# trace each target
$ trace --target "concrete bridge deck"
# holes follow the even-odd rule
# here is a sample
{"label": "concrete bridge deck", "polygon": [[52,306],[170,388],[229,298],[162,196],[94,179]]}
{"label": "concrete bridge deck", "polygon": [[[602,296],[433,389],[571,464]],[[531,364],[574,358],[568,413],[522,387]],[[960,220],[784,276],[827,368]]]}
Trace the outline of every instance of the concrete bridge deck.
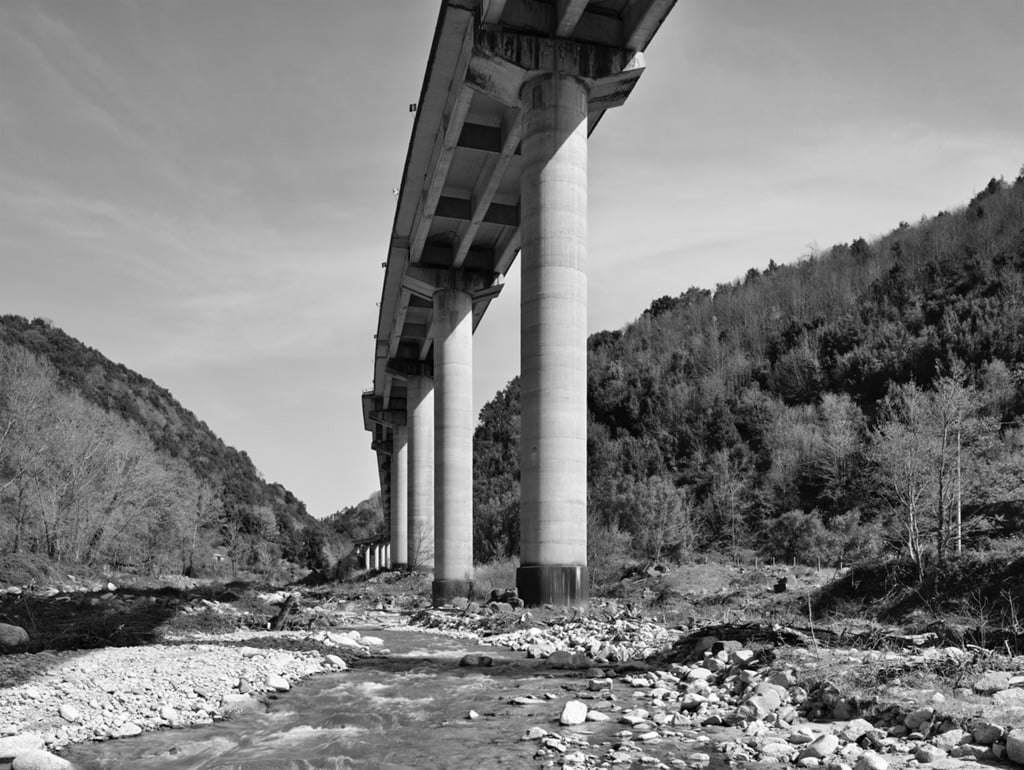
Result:
{"label": "concrete bridge deck", "polygon": [[377,454],[383,499],[390,518],[392,563],[435,568],[435,598],[463,591],[472,574],[472,334],[520,250],[524,253],[523,346],[524,477],[523,566],[557,567],[558,578],[545,568],[536,599],[574,602],[585,598],[585,583],[586,141],[606,110],[624,103],[644,69],[643,52],[676,0],[442,0],[416,114],[387,254],[375,345],[373,390],[363,394],[364,421]]}

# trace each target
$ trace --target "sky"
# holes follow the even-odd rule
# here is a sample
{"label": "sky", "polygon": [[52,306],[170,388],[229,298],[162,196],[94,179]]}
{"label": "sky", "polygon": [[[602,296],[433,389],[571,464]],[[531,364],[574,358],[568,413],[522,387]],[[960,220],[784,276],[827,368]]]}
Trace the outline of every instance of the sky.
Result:
{"label": "sky", "polygon": [[[247,452],[265,477],[290,489],[318,517],[363,500],[378,487],[375,460],[362,421],[360,394],[371,387],[375,329],[387,249],[412,123],[408,105],[418,99],[439,5],[433,0],[0,0],[0,312],[46,318],[76,338],[163,386],[230,445]],[[608,112],[591,138],[589,161],[589,329],[621,329],[658,297],[735,280],[752,267],[791,262],[836,243],[883,235],[898,224],[965,204],[993,176],[1014,180],[1024,163],[1023,2],[1010,0],[680,0],[646,52],[647,68],[625,106]],[[474,411],[519,372],[519,279],[515,265],[475,334]]]}

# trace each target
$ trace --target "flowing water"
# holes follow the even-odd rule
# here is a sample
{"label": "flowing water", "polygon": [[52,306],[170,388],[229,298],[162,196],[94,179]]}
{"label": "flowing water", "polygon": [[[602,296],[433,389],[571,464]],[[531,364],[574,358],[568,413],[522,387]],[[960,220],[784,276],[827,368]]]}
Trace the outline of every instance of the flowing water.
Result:
{"label": "flowing water", "polygon": [[[582,683],[567,672],[554,672],[519,653],[482,647],[474,643],[419,632],[373,629],[391,651],[389,656],[360,660],[350,671],[319,676],[296,685],[290,692],[272,700],[268,713],[246,714],[212,726],[150,732],[134,738],[73,746],[62,754],[83,769],[274,770],[317,768],[536,768],[538,742],[519,740],[528,727],[539,726],[566,736],[585,736],[592,745],[585,752],[599,756],[615,741],[614,734],[624,725],[589,723],[576,727],[560,727],[556,722],[561,706]],[[458,667],[459,659],[467,652],[486,654],[495,661],[489,668]],[[545,695],[558,696],[550,701],[524,706],[510,705],[509,700],[518,695]],[[659,745],[651,754],[677,757],[682,746]],[[700,740],[687,740],[690,751],[701,750]],[[478,712],[479,718],[469,719],[470,710]]]}

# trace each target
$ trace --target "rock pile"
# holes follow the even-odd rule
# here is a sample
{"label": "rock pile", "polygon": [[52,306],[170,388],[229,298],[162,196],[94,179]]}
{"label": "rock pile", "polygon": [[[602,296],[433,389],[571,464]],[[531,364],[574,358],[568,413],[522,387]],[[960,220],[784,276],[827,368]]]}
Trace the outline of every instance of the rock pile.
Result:
{"label": "rock pile", "polygon": [[533,624],[533,614],[502,601],[496,606],[482,607],[464,599],[442,608],[423,610],[413,616],[411,623],[418,627],[454,637],[478,639],[486,643],[526,652],[530,658],[547,658],[554,652],[576,653],[614,663],[648,658],[663,651],[681,637],[680,632],[627,614],[610,605],[598,614],[571,613],[547,621],[543,626]]}
{"label": "rock pile", "polygon": [[[966,762],[1009,760],[1024,764],[1024,731],[978,717],[965,724],[943,716],[935,706],[904,711],[896,707],[882,708],[869,719],[856,715],[858,704],[825,685],[808,690],[800,685],[796,669],[769,666],[770,653],[758,653],[736,641],[705,637],[691,646],[689,660],[657,667],[639,663],[620,665],[608,670],[591,669],[567,702],[551,702],[551,720],[566,729],[556,733],[538,725],[522,737],[539,743],[535,757],[547,763],[573,767],[596,767],[619,763],[637,763],[663,766],[706,766],[712,753],[723,755],[731,762],[764,762],[834,770],[875,770],[939,762],[944,768]],[[609,749],[599,753],[585,735],[571,732],[575,724],[612,721],[622,725]],[[1014,683],[1020,677],[1006,679],[986,675],[974,689]]]}

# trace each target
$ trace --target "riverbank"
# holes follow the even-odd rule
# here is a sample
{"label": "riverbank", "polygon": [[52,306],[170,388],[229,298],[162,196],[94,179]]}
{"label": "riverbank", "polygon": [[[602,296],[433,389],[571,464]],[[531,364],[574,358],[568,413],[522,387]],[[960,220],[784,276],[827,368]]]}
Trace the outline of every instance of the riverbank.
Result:
{"label": "riverbank", "polygon": [[[353,585],[302,591],[283,625],[292,631],[264,630],[290,594],[237,589],[216,599],[175,596],[174,620],[152,629],[157,639],[151,644],[14,654],[0,657],[0,759],[46,750],[57,751],[73,743],[131,736],[148,730],[206,724],[264,707],[304,679],[388,654],[370,629],[407,627],[482,641],[522,652],[563,681],[557,692],[504,692],[501,679],[494,679],[495,696],[510,707],[531,709],[538,719],[522,738],[535,746],[534,757],[539,766],[700,766],[719,756],[735,763],[762,762],[839,770],[882,770],[926,763],[944,769],[1009,760],[1024,762],[1024,659],[969,646],[939,646],[935,635],[860,636],[861,646],[851,646],[850,637],[765,623],[664,624],[624,602],[595,600],[588,610],[526,610],[504,602],[431,608],[402,581]],[[74,600],[54,596],[39,601],[88,608],[99,616],[157,605],[143,595],[108,591]],[[488,677],[489,668],[480,657],[463,662]],[[60,764],[21,764],[16,770]],[[212,626],[234,628],[226,633],[211,633]]]}

